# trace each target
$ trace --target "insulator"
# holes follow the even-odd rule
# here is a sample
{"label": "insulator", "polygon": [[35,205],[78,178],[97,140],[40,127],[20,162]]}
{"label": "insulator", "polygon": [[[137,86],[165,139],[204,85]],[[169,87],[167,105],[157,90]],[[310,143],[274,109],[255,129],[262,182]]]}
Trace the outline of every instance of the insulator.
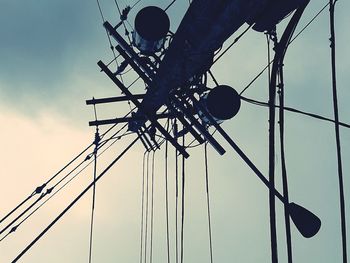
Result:
{"label": "insulator", "polygon": [[146,53],[144,54],[150,53],[152,54],[160,50],[163,46],[165,42],[166,36],[169,31],[170,25],[170,21],[168,16],[165,11],[158,7],[154,6],[149,6],[140,10],[136,16],[135,21],[135,29],[133,33],[133,40],[134,44],[140,51]]}
{"label": "insulator", "polygon": [[[218,122],[222,122],[223,120],[227,120],[233,118],[238,112],[240,108],[241,104],[240,97],[236,90],[229,86],[225,85],[219,85],[206,94],[200,99],[202,103],[210,115]],[[201,112],[198,114],[203,118],[204,114]],[[204,120],[205,121],[206,117]]]}

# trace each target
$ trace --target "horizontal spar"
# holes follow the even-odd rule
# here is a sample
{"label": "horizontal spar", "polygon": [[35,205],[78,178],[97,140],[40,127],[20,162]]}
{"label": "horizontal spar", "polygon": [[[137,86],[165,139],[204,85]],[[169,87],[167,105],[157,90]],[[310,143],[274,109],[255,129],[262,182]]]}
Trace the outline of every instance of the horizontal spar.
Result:
{"label": "horizontal spar", "polygon": [[[92,121],[89,122],[89,126],[96,126],[101,125],[114,124],[132,121],[137,121],[146,120],[148,119],[142,116],[136,115],[132,117],[126,117],[109,119]],[[167,113],[162,113],[164,114],[157,114],[155,118],[157,119],[170,118],[171,118],[171,115]]]}
{"label": "horizontal spar", "polygon": [[[130,100],[130,98],[126,96],[121,96],[117,97],[113,97],[105,98],[95,99],[95,98],[88,100],[86,100],[86,104],[89,105],[101,104],[106,103],[117,102],[126,101]],[[134,97],[132,98],[138,99],[142,99],[144,98],[144,94],[136,94],[132,96]]]}

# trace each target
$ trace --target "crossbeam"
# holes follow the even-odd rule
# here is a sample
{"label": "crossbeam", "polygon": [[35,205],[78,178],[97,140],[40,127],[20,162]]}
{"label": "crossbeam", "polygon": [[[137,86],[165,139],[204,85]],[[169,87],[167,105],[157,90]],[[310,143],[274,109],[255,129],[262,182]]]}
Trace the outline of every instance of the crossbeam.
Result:
{"label": "crossbeam", "polygon": [[136,99],[133,96],[133,95],[124,85],[109,69],[101,60],[97,64],[106,75],[118,86],[128,99],[130,99],[138,109],[154,126],[158,131],[162,133],[165,138],[186,158],[190,157],[189,156],[189,155],[183,146],[180,145],[165,129],[157,120],[155,114],[150,113],[144,109],[140,102]]}
{"label": "crossbeam", "polygon": [[174,96],[173,97],[173,101],[177,108],[178,107],[190,121],[193,126],[196,127],[205,138],[214,148],[220,155],[222,155],[226,152],[224,148],[220,145],[208,131],[193,115],[189,110],[183,103],[184,103],[188,106],[189,106],[187,102],[184,100],[180,100]]}
{"label": "crossbeam", "polygon": [[[119,102],[123,101],[127,101],[130,99],[126,96],[120,96],[116,97],[112,97],[106,98],[95,99],[95,98],[88,100],[86,100],[86,104],[89,105],[102,104],[106,103]],[[144,98],[144,94],[136,94],[132,96],[136,99],[142,99]]]}
{"label": "crossbeam", "polygon": [[[102,125],[115,124],[128,122],[133,121],[144,121],[148,120],[144,117],[139,115],[134,115],[136,116],[129,117],[125,117],[109,119],[100,120],[92,121],[89,122],[89,126],[98,126]],[[158,114],[156,115],[156,119],[162,119],[171,117],[171,115],[167,113],[162,113],[164,114]]]}

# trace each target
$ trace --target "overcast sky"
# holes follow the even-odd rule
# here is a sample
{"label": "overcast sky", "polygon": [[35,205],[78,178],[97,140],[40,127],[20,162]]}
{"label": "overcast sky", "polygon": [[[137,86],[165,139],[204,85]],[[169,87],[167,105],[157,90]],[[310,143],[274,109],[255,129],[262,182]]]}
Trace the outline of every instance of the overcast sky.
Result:
{"label": "overcast sky", "polygon": [[[115,96],[121,94],[107,77],[100,72],[96,62],[101,59],[107,63],[112,57],[97,6],[96,1],[76,1],[0,0],[0,113],[2,150],[0,154],[0,218],[9,211],[89,144],[94,138],[94,131],[87,122],[94,119],[92,108],[85,105],[85,100],[94,97]],[[304,239],[292,224],[293,254],[296,262],[318,263],[341,262],[340,217],[334,126],[330,123],[286,112],[286,156],[291,200],[306,207],[322,219],[321,231],[311,239]],[[221,157],[209,146],[209,164],[214,262],[270,263],[268,190],[227,144],[216,135],[228,153]],[[94,262],[139,262],[143,146],[139,143],[115,166],[97,186],[96,213],[93,256]],[[289,48],[285,62],[286,105],[292,107],[332,118],[332,93],[331,89],[328,8]],[[22,262],[86,262],[88,258],[91,197],[90,192],[24,256]],[[191,157],[186,163],[186,200],[184,246],[184,262],[210,262],[208,244],[203,145],[189,150]],[[219,83],[230,85],[240,92],[267,63],[267,46],[264,34],[250,31],[212,69]],[[91,180],[93,167],[89,167],[66,188],[49,201],[14,233],[0,243],[0,262],[11,262],[20,251],[44,229]],[[224,123],[225,129],[266,176],[268,170],[267,109],[242,102],[241,110],[235,118]],[[350,123],[350,91],[348,87],[350,62],[349,1],[341,0],[337,2],[336,14],[338,95],[341,121]],[[154,263],[166,262],[164,171],[164,148],[156,153],[155,185]],[[341,128],[344,180],[346,200],[350,200],[350,129]],[[174,261],[174,188],[174,150],[171,149],[169,174],[172,263]],[[280,262],[286,262],[286,253],[283,208],[277,201],[278,243]],[[250,98],[267,101],[267,77],[265,73],[244,95]],[[178,0],[168,11],[171,21],[171,30],[175,31],[188,5],[188,0]],[[127,144],[134,135],[121,140],[100,158],[98,165],[100,172]],[[119,116],[129,109],[128,104],[98,107],[99,118]],[[312,0],[300,22],[297,32],[324,6],[327,1]],[[113,0],[100,0],[105,17],[114,25],[120,20]],[[155,5],[165,8],[170,1],[143,0],[130,12],[129,21],[133,25],[133,16],[144,6]],[[281,189],[280,168],[280,154],[276,153],[277,188]],[[350,225],[350,203],[346,202],[348,224]],[[122,8],[135,2],[119,0]],[[279,30],[280,36],[286,23],[281,23]]]}

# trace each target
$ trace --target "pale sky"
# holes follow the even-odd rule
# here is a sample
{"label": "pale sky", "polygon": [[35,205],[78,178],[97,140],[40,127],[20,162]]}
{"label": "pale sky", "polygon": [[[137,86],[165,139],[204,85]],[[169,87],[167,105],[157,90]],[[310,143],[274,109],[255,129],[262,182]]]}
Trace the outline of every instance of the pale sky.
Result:
{"label": "pale sky", "polygon": [[[92,108],[85,105],[86,99],[120,95],[119,91],[99,69],[95,62],[101,59],[107,63],[112,57],[95,1],[36,1],[0,0],[0,114],[2,146],[0,172],[0,218],[4,215],[62,167],[93,140],[95,131],[87,123],[94,118]],[[292,236],[294,263],[342,263],[341,250],[338,181],[335,149],[334,126],[330,123],[291,113],[286,113],[286,151],[290,199],[306,207],[322,219],[322,228],[314,238],[304,239],[292,223]],[[270,262],[270,249],[268,195],[267,189],[221,137],[216,135],[228,153],[222,157],[209,146],[209,168],[214,262],[261,263]],[[139,142],[97,185],[93,258],[93,262],[139,262],[143,146]],[[285,61],[286,106],[292,107],[332,118],[328,8],[289,48]],[[26,263],[43,262],[87,262],[88,257],[91,204],[91,191],[57,223],[21,260]],[[203,145],[188,151],[192,155],[186,162],[186,198],[184,248],[184,263],[210,262],[207,223]],[[66,188],[55,196],[6,239],[0,242],[0,262],[11,262],[70,202],[93,179],[91,166]],[[250,31],[211,69],[220,84],[229,84],[240,92],[266,64],[267,48],[264,34]],[[224,128],[266,176],[268,168],[268,110],[242,102],[241,110],[235,118],[224,123]],[[350,62],[349,1],[341,0],[337,4],[336,13],[338,93],[341,122],[350,123],[350,91],[348,87]],[[153,263],[166,263],[166,250],[164,176],[164,146],[156,155]],[[348,227],[350,214],[350,129],[341,128],[344,179]],[[171,258],[174,263],[174,151],[171,147],[169,168],[171,243]],[[277,200],[278,245],[280,262],[286,262],[286,252],[283,207]],[[135,135],[129,135],[118,142],[98,160],[98,171],[102,170],[128,143]],[[265,73],[244,95],[250,98],[267,101],[267,75]],[[188,5],[188,0],[178,0],[168,11],[171,21],[171,30],[175,31]],[[98,107],[99,118],[120,116],[129,109],[127,104]],[[300,22],[297,32],[322,8],[327,1],[312,0]],[[114,25],[120,20],[113,0],[100,0],[105,17]],[[165,8],[170,1],[143,0],[131,11],[129,19],[131,25],[136,12],[145,6],[154,5]],[[276,155],[277,187],[281,190],[280,157],[278,150]],[[121,6],[132,5],[134,1],[119,0]],[[278,30],[280,36],[286,23],[281,23]],[[236,34],[226,44],[231,43]]]}

